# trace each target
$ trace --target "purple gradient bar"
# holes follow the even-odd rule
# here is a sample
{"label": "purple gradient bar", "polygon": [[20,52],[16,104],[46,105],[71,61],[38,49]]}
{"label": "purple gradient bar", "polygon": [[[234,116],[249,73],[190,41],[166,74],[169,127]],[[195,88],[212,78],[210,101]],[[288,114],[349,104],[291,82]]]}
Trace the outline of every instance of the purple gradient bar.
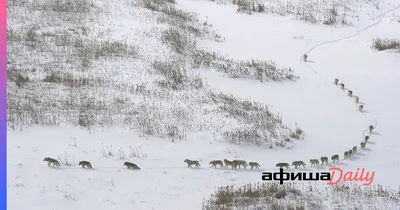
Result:
{"label": "purple gradient bar", "polygon": [[7,133],[7,123],[6,106],[7,102],[6,97],[7,92],[6,89],[7,88],[6,81],[7,75],[6,77],[7,66],[6,62],[7,48],[6,28],[7,20],[6,16],[7,8],[7,0],[0,0],[0,181],[1,185],[0,194],[0,210],[7,210]]}

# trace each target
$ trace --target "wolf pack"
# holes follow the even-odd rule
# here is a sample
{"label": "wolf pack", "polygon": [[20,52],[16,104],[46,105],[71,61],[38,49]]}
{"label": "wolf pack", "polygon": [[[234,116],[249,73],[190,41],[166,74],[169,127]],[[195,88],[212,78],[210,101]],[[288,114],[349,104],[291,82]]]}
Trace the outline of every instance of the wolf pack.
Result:
{"label": "wolf pack", "polygon": [[[46,157],[42,160],[48,162],[48,166],[58,167],[62,167],[61,166],[58,160],[48,157]],[[93,169],[92,164],[88,161],[80,161],[78,165],[82,167],[82,168]],[[136,164],[130,162],[126,162],[122,165],[125,166],[129,169],[141,170],[140,169]]]}
{"label": "wolf pack", "polygon": [[[244,170],[249,166],[251,170],[258,169],[262,166],[257,162],[248,162],[248,163],[244,160],[231,160],[225,159],[223,160],[213,160],[209,162],[211,168],[217,168],[218,165],[221,168],[241,169],[243,167]],[[328,163],[329,157],[324,156],[319,159],[311,159],[310,162],[311,167],[315,166],[319,166]],[[48,162],[48,166],[61,167],[61,166],[58,160],[48,157],[46,157],[42,160]],[[188,168],[192,168],[193,165],[196,168],[200,168],[201,166],[198,160],[193,160],[185,159],[184,161],[187,165]],[[355,146],[349,150],[344,152],[344,159],[350,158],[358,152],[357,146]],[[297,161],[293,161],[292,164],[296,169],[301,167],[305,168],[306,165],[304,161],[299,160]],[[130,162],[126,162],[122,165],[130,169],[137,170],[141,169],[135,164]],[[88,161],[80,161],[79,164],[83,168],[93,169],[92,164]],[[276,163],[276,167],[289,169],[291,164],[284,162]],[[360,143],[361,150],[364,150],[368,141],[370,137],[369,135],[366,135],[363,142]],[[334,163],[339,161],[340,157],[337,153],[331,157],[332,162]],[[371,125],[370,124],[369,129],[370,136],[375,126]]]}
{"label": "wolf pack", "polygon": [[[221,168],[241,169],[241,168],[245,169],[249,166],[251,170],[258,169],[262,166],[257,162],[248,162],[248,163],[244,160],[231,160],[225,159],[223,160],[213,160],[209,162],[211,168],[217,168],[218,165]],[[324,156],[319,159],[311,159],[310,161],[311,167],[316,166],[322,165],[328,163],[329,158]],[[61,166],[58,160],[48,157],[46,157],[42,160],[48,162],[48,166],[61,167]],[[200,168],[201,166],[198,160],[193,160],[185,159],[184,161],[187,165],[188,168],[192,168],[193,165],[196,168]],[[348,159],[357,153],[357,146],[355,146],[349,150],[344,152],[344,159]],[[92,164],[88,161],[80,161],[78,165],[83,168],[93,169]],[[122,165],[125,166],[129,169],[140,170],[140,168],[135,164],[130,162],[126,162]],[[306,165],[304,161],[298,160],[300,161],[293,161],[292,164],[296,169],[302,166],[304,169]],[[276,167],[290,169],[290,163],[281,162],[276,164]],[[364,150],[369,139],[369,135],[366,135],[363,142],[360,143],[361,149]],[[332,162],[334,163],[339,161],[339,156],[340,155],[336,154],[331,157]],[[374,127],[373,125],[369,125],[369,133],[372,134]]]}
{"label": "wolf pack", "polygon": [[[325,156],[324,156],[319,159],[311,159],[310,161],[311,167],[315,166],[319,166],[328,163],[329,158]],[[352,149],[344,151],[344,159],[348,159],[355,155],[358,151],[358,147],[356,146],[355,145]],[[360,145],[361,150],[364,150],[366,148],[366,144],[371,136],[367,135],[364,137],[364,141],[361,142]],[[306,164],[302,161],[293,161],[291,166],[295,166],[296,169],[302,166],[305,168]],[[289,169],[290,166],[289,163],[279,163],[275,166],[277,167]],[[332,162],[334,163],[339,161],[340,157],[337,153],[331,157]],[[371,125],[370,124],[369,129],[370,134],[372,134],[374,127],[375,126]]]}
{"label": "wolf pack", "polygon": [[[221,168],[226,168],[231,167],[231,169],[235,169],[243,167],[245,169],[246,169],[248,165],[252,171],[254,168],[258,169],[260,168],[260,164],[256,162],[248,162],[248,163],[244,160],[235,160],[229,161],[231,160],[224,159],[223,161],[221,160],[213,160],[208,163],[211,165],[210,168],[217,168],[218,165]],[[195,160],[193,160],[185,159],[184,162],[187,163],[187,167],[190,168],[191,168],[193,164],[196,168],[198,168],[200,167],[199,161]]]}
{"label": "wolf pack", "polygon": [[[221,168],[228,168],[229,166],[233,169],[241,168],[242,166],[245,170],[248,165],[252,171],[254,168],[258,169],[261,167],[259,163],[255,162],[251,162],[247,163],[246,161],[242,160],[234,160],[230,161],[226,159],[222,160],[224,161],[218,160],[214,160],[210,161],[211,169],[212,167],[216,168],[218,166]],[[311,159],[310,162],[311,167],[319,166],[324,164],[328,164],[330,158],[324,156],[319,159]],[[353,148],[344,152],[344,159],[350,158],[355,155],[358,151],[358,147],[354,146]],[[300,160],[291,162],[293,166],[297,169],[301,167],[305,168],[307,164],[303,161]],[[186,159],[187,167],[195,166],[196,168],[200,167],[199,161]],[[285,162],[276,163],[276,167],[290,169],[290,164]],[[360,143],[361,150],[364,150],[369,139],[369,135],[366,135],[363,142]],[[336,154],[331,157],[331,161],[334,163],[340,160],[339,154]],[[371,124],[368,129],[369,129],[370,136],[374,128]]]}
{"label": "wolf pack", "polygon": [[[209,162],[211,168],[217,168],[218,165],[221,168],[241,169],[241,168],[245,169],[249,166],[251,170],[258,169],[262,166],[257,162],[248,162],[248,163],[244,160],[231,160],[225,159],[223,160],[213,160]],[[311,167],[315,166],[319,166],[328,163],[329,157],[324,156],[319,159],[311,159],[310,162]],[[358,151],[357,146],[354,146],[353,148],[344,152],[344,159],[348,159],[355,155]],[[48,157],[46,157],[42,160],[48,162],[48,166],[61,167],[61,166],[58,160]],[[201,166],[198,160],[193,160],[185,159],[184,161],[187,165],[188,168],[192,168],[193,165],[196,168],[200,168]],[[304,161],[299,160],[297,161],[293,161],[292,164],[296,169],[301,167],[305,168],[306,165]],[[82,168],[93,169],[92,164],[88,161],[80,161],[79,164]],[[130,169],[137,170],[141,169],[135,164],[130,162],[126,162],[122,165]],[[291,164],[284,162],[276,163],[276,167],[289,169]],[[370,137],[369,135],[366,135],[363,142],[360,143],[361,150],[364,150],[368,141]],[[331,157],[332,162],[334,163],[339,161],[340,157],[337,153]],[[368,129],[371,136],[374,126],[370,125]]]}
{"label": "wolf pack", "polygon": [[[319,159],[311,159],[310,161],[311,167],[316,166],[322,165],[328,163],[328,157],[324,156]],[[375,128],[373,125],[368,126],[369,134],[364,136],[364,141],[361,142],[360,145],[361,150],[364,150],[368,141],[370,138],[370,136]],[[359,103],[359,96],[357,96],[353,95],[353,91],[348,89],[347,94],[350,98],[354,98],[356,104],[359,111],[362,113],[363,111],[364,106],[363,105]],[[357,146],[353,146],[353,148],[346,151],[344,151],[344,159],[348,159],[355,155],[358,151]],[[302,161],[293,161],[291,166],[295,166],[296,169],[302,166],[304,167],[307,165]],[[333,82],[335,86],[340,86],[340,87],[343,91],[345,90],[345,86],[343,83],[339,83],[339,79],[335,78]],[[275,166],[277,167],[289,169],[289,163],[279,163]],[[331,159],[333,163],[338,162],[340,158],[338,154],[336,154],[331,157]],[[304,54],[303,58],[306,63],[307,58],[307,54]]]}
{"label": "wolf pack", "polygon": [[[244,169],[245,168],[250,165],[251,169],[255,168],[259,169],[260,165],[256,162],[251,162],[247,163],[246,161],[242,160],[234,160],[230,161],[226,159],[223,160],[225,161],[217,160],[210,161],[211,167],[217,168],[215,167],[220,166],[222,169],[224,166],[224,162],[227,169],[229,165],[232,169],[237,169],[237,167],[241,168],[242,165]],[[48,157],[46,157],[42,160],[48,162],[48,166],[57,167],[61,167],[61,166],[58,160]],[[187,167],[191,167],[193,166],[196,168],[202,167],[201,166],[198,160],[193,160],[185,159],[184,162],[187,163]],[[81,168],[93,169],[92,164],[88,161],[80,161],[78,165],[83,167]],[[125,166],[129,169],[140,170],[140,168],[135,164],[130,162],[126,162],[122,165]]]}
{"label": "wolf pack", "polygon": [[[249,166],[252,171],[254,168],[258,169],[261,167],[259,163],[255,162],[247,162],[243,160],[229,160],[226,159],[222,160],[213,160],[209,162],[212,168],[217,168],[218,165],[221,168],[241,169],[242,166],[245,170]],[[317,159],[311,159],[310,162],[311,167],[315,166],[319,166],[328,163],[329,157],[324,156]],[[360,145],[361,150],[364,150],[368,141],[370,138],[370,136],[375,128],[373,125],[368,126],[369,134],[364,136],[364,141],[361,142]],[[355,155],[358,151],[358,146],[353,146],[353,148],[346,151],[344,151],[344,159],[348,159]],[[347,94],[350,98],[354,98],[360,112],[363,112],[364,105],[359,104],[359,97],[353,95],[353,91],[349,90],[348,89]],[[200,168],[201,166],[198,160],[193,160],[185,159],[184,161],[187,165],[188,168],[192,168],[193,165],[196,168]],[[42,160],[48,162],[48,166],[59,167],[61,166],[59,162],[55,159],[47,157]],[[306,165],[304,161],[300,160],[291,162],[295,169],[302,167],[305,168]],[[130,169],[141,170],[136,164],[130,162],[126,162],[122,165]],[[91,163],[87,161],[80,161],[79,164],[83,168],[87,168],[91,169],[93,168]],[[276,163],[276,167],[289,169],[291,164],[284,162]],[[339,161],[340,157],[337,153],[331,157],[331,161],[334,163]],[[342,90],[345,90],[345,86],[343,83],[339,83],[339,79],[334,79],[334,84],[339,85]],[[308,55],[304,54],[303,58],[305,62]]]}

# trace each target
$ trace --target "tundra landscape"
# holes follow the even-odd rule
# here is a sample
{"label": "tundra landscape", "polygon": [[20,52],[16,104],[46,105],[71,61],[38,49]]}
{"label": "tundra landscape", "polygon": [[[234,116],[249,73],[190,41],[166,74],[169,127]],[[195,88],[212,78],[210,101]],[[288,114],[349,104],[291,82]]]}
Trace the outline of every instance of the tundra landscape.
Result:
{"label": "tundra landscape", "polygon": [[[8,0],[7,5],[7,145],[8,208],[36,210],[105,209],[176,210],[278,210],[400,209],[400,142],[398,136],[400,113],[400,0],[89,0]],[[288,181],[281,185],[276,181],[262,181],[262,172],[277,172],[281,166],[287,172],[327,172],[331,168],[338,168],[345,172],[367,171],[374,174],[367,186],[362,174],[354,175],[359,181],[346,181],[331,185],[321,181]]]}

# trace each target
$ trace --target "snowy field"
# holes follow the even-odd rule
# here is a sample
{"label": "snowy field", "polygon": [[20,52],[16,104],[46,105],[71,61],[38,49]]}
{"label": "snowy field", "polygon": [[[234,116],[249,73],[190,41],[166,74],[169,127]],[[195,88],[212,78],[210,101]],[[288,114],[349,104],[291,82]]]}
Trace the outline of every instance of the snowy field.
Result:
{"label": "snowy field", "polygon": [[[341,167],[345,172],[363,168],[376,174],[370,187],[351,185],[352,189],[372,189],[381,184],[399,192],[400,146],[398,135],[400,112],[400,54],[398,50],[375,51],[371,46],[375,38],[400,39],[400,1],[331,1],[349,6],[346,20],[349,24],[326,25],[318,22],[325,16],[317,10],[329,5],[326,1],[257,1],[266,7],[266,12],[249,14],[237,13],[237,6],[227,1],[179,0],[172,6],[180,11],[195,12],[199,18],[182,21],[184,15],[175,10],[157,11],[157,4],[135,3],[126,0],[116,1],[101,0],[93,1],[85,10],[79,11],[77,1],[70,0],[75,7],[65,5],[49,8],[44,1],[8,1],[8,107],[8,209],[53,210],[82,209],[154,209],[159,210],[202,209],[203,202],[219,187],[261,182],[261,172],[275,170],[276,163],[303,160],[308,166],[303,171],[326,171],[330,167]],[[358,195],[355,191],[339,192],[323,183],[311,183],[313,194],[301,183],[299,188],[307,193],[307,199],[316,201],[315,206],[308,204],[305,209],[400,209],[400,193],[394,193],[391,200],[384,200],[384,193],[371,197]],[[258,60],[273,61],[284,68],[290,67],[293,71],[282,71],[277,81],[260,81],[250,76],[246,78],[235,78],[222,68],[196,64],[197,58],[191,50],[198,47],[219,53],[235,61]],[[315,4],[316,23],[300,20],[289,14],[281,15],[270,11],[285,7],[284,2],[306,8]],[[258,162],[262,168],[255,170],[210,169],[208,162],[227,158]],[[239,108],[224,104],[229,93],[239,98],[268,105],[263,111],[251,111],[256,114],[237,114],[247,111],[243,103],[235,102]],[[336,154],[340,156],[340,162],[318,167],[310,167],[309,160]],[[257,131],[257,138],[241,141],[231,137],[243,128]],[[370,124],[376,127],[364,150],[359,149]],[[61,168],[48,167],[43,157],[51,157],[60,160]],[[200,161],[201,169],[188,169],[184,162],[186,158]],[[347,96],[347,90],[352,90],[364,107],[363,112],[359,111],[354,99]],[[168,27],[178,27],[185,36],[177,34],[166,40]],[[358,146],[357,155],[343,161],[343,152]],[[91,161],[94,170],[79,168],[78,161]],[[137,164],[142,170],[128,170],[122,165],[127,161]],[[290,138],[297,127],[305,132],[300,139]],[[345,85],[345,91],[332,84],[335,78]],[[262,208],[253,203],[248,209],[280,209],[269,206]],[[98,46],[91,40],[126,44],[106,44]],[[306,63],[301,60],[304,52],[309,56]],[[183,82],[176,78],[176,74],[183,75]],[[175,74],[164,73],[173,68]],[[80,37],[82,42],[72,41]]]}

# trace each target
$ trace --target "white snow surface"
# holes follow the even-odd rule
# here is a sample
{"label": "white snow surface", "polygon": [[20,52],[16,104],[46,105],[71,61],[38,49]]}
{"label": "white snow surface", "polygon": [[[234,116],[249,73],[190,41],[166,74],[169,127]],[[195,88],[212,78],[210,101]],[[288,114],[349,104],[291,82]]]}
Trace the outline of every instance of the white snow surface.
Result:
{"label": "white snow surface", "polygon": [[[283,122],[292,127],[296,122],[305,132],[305,139],[296,141],[292,149],[276,147],[272,149],[254,146],[234,145],[214,138],[212,134],[202,133],[189,133],[186,140],[173,142],[151,137],[140,137],[136,133],[120,128],[108,130],[97,129],[89,131],[70,126],[48,127],[33,126],[22,131],[8,129],[8,209],[53,210],[82,209],[135,209],[184,210],[201,209],[202,201],[219,186],[261,181],[261,171],[274,170],[277,162],[290,162],[303,159],[308,165],[309,159],[339,154],[342,160],[344,151],[360,144],[369,125],[377,125],[365,151],[358,152],[353,158],[329,165],[348,171],[364,168],[375,173],[373,184],[387,185],[394,188],[399,188],[400,156],[399,125],[400,113],[400,54],[386,51],[377,52],[371,49],[372,39],[377,37],[400,38],[400,23],[392,20],[400,15],[400,8],[379,16],[384,12],[399,6],[400,0],[381,1],[378,12],[366,3],[358,12],[360,20],[351,26],[330,26],[308,23],[285,16],[255,13],[251,15],[236,13],[236,7],[230,4],[219,4],[204,0],[177,0],[177,7],[189,11],[196,12],[225,38],[224,42],[218,43],[208,40],[199,41],[201,45],[228,55],[232,58],[242,60],[255,59],[272,60],[279,64],[292,67],[300,78],[297,82],[264,82],[229,78],[211,69],[196,69],[212,88],[256,101],[272,105],[272,111],[283,113]],[[208,163],[212,160],[225,158],[259,162],[262,167],[258,170],[210,169]],[[115,35],[129,32],[129,28],[124,27],[134,20],[116,14],[113,20],[110,15],[107,23],[114,24]],[[332,82],[336,77],[358,96],[365,107],[364,113],[359,112],[353,99]],[[43,157],[67,157],[75,165],[58,168],[47,167]],[[186,169],[185,158],[200,160],[201,169]],[[88,160],[93,164],[94,170],[82,170],[76,163],[82,160]],[[122,167],[125,161],[135,162],[142,170],[132,171]],[[129,72],[111,72],[118,78],[130,78]],[[158,46],[150,46],[155,54],[161,55],[164,51]],[[102,155],[102,150],[110,150],[114,157]],[[308,63],[301,62],[301,57],[306,52],[308,56]],[[119,158],[119,149],[124,151],[126,159]],[[327,166],[311,170],[328,170]]]}

